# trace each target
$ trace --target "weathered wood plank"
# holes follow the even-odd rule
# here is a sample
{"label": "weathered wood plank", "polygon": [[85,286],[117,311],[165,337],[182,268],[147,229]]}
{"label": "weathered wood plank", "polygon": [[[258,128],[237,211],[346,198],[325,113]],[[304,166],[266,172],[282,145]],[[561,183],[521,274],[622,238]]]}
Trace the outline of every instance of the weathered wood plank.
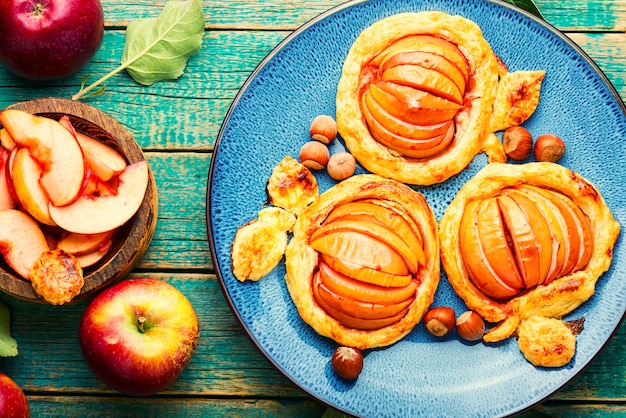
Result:
{"label": "weathered wood plank", "polygon": [[[207,28],[211,29],[284,30],[293,30],[331,8],[343,3],[343,0],[332,0],[310,1],[302,0],[286,1],[276,0],[254,1],[245,0],[227,1],[213,1],[203,0],[203,7]],[[564,31],[579,31],[591,28],[595,31],[622,31],[626,29],[626,3],[622,0],[571,0],[567,1],[557,0],[534,0],[546,21]],[[165,2],[154,2],[147,0],[104,0],[103,4],[107,26],[114,27],[126,26],[132,18],[157,16]]]}
{"label": "weathered wood plank", "polygon": [[[159,396],[268,397],[300,398],[304,394],[289,382],[270,365],[247,338],[230,311],[215,276],[203,274],[164,274],[150,273],[149,276],[169,281],[187,296],[196,309],[201,325],[201,338],[195,356],[178,380]],[[12,333],[19,343],[19,357],[2,359],[2,371],[10,375],[31,395],[72,393],[101,394],[116,394],[93,376],[82,359],[77,339],[78,325],[87,302],[61,307],[29,304],[2,296],[12,312]],[[553,401],[575,400],[585,402],[626,401],[626,367],[621,349],[626,343],[626,327],[622,326],[601,354],[576,380],[552,397]],[[144,275],[136,272],[135,277]]]}
{"label": "weathered wood plank", "polygon": [[[148,276],[167,280],[186,295],[196,310],[201,326],[201,336],[197,350],[189,365],[177,381],[159,395],[195,395],[229,397],[245,397],[255,396],[288,398],[303,396],[301,392],[274,369],[260,354],[247,338],[236,321],[224,299],[221,289],[214,275],[198,274],[177,274],[169,275],[153,273]],[[112,394],[117,393],[103,384],[91,373],[82,357],[78,341],[78,326],[87,302],[57,307],[41,304],[30,304],[2,295],[2,299],[10,308],[12,319],[12,335],[18,342],[19,356],[2,359],[1,370],[11,376],[29,393],[61,394],[65,393]],[[137,272],[133,277],[146,276]]]}
{"label": "weathered wood plank", "polygon": [[159,196],[158,223],[151,245],[137,267],[144,269],[161,270],[178,269],[204,271],[213,270],[208,243],[206,223],[206,196],[207,182],[211,153],[145,153],[154,174]]}
{"label": "weathered wood plank", "polygon": [[[213,147],[223,120],[236,94],[258,64],[288,33],[284,32],[269,32],[211,31],[205,34],[202,50],[190,60],[184,75],[176,81],[161,82],[149,87],[140,86],[124,73],[117,74],[107,83],[107,94],[88,101],[122,123],[133,134],[140,145],[147,150],[179,150],[210,151]],[[68,97],[78,91],[81,78],[85,74],[103,75],[117,66],[122,53],[124,39],[122,31],[107,32],[105,38],[106,48],[98,52],[91,63],[77,75],[64,80],[36,86],[12,76],[0,68],[0,109],[16,102],[45,96]],[[626,56],[626,34],[569,34],[591,57],[603,71],[616,88],[622,98],[626,97],[626,64],[619,58]]]}
{"label": "weathered wood plank", "polygon": [[544,405],[538,406],[531,412],[521,415],[520,418],[544,418],[548,417],[555,418],[594,418],[611,417],[613,418],[626,417],[626,405],[620,404],[606,404],[602,405],[594,404],[578,404],[564,403],[548,402]]}
{"label": "weathered wood plank", "polygon": [[294,417],[309,418],[320,417],[326,409],[321,405],[306,398],[292,400],[288,399],[265,400],[245,399],[210,399],[188,398],[159,398],[139,399],[123,397],[112,397],[104,398],[100,397],[70,396],[28,396],[32,416],[41,418],[50,417],[73,417],[90,418],[131,416],[135,418],[152,418],[160,416],[210,417],[208,416],[230,417],[253,416],[271,418]]}

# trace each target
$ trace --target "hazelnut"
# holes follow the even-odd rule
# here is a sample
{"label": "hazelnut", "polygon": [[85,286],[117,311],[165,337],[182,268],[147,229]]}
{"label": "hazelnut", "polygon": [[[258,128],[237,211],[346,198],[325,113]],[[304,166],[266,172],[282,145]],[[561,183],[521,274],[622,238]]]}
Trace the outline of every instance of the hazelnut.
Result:
{"label": "hazelnut", "polygon": [[552,134],[542,134],[537,137],[534,149],[534,155],[537,161],[544,162],[557,162],[562,157],[565,152],[565,145],[562,139]]}
{"label": "hazelnut", "polygon": [[511,158],[515,160],[523,160],[529,157],[532,150],[533,140],[529,131],[521,126],[515,126],[507,129],[503,135],[503,144],[505,153]]}
{"label": "hazelnut", "polygon": [[326,115],[317,115],[313,120],[310,127],[310,135],[312,139],[316,140],[328,145],[334,140],[337,135],[337,124],[334,118],[330,116]]}
{"label": "hazelnut", "polygon": [[424,321],[426,329],[434,336],[441,337],[447,334],[452,330],[453,330],[456,324],[456,315],[453,308],[444,306],[440,306],[431,309],[424,315]]}
{"label": "hazelnut", "polygon": [[460,315],[456,322],[457,333],[464,339],[470,341],[476,341],[481,339],[485,331],[485,325],[483,319],[476,313],[472,311],[467,311]]}
{"label": "hazelnut", "polygon": [[355,379],[361,373],[363,366],[363,357],[361,352],[357,349],[351,347],[339,346],[334,352],[332,356],[331,363],[332,366],[335,371],[341,378],[349,380]]}
{"label": "hazelnut", "polygon": [[320,170],[327,166],[329,159],[329,150],[325,145],[317,141],[310,141],[301,146],[299,158],[301,163],[307,168],[315,170]]}
{"label": "hazelnut", "polygon": [[353,175],[355,171],[356,167],[356,160],[350,153],[346,152],[338,152],[340,153],[333,154],[328,161],[327,170],[330,177],[338,181],[343,180]]}

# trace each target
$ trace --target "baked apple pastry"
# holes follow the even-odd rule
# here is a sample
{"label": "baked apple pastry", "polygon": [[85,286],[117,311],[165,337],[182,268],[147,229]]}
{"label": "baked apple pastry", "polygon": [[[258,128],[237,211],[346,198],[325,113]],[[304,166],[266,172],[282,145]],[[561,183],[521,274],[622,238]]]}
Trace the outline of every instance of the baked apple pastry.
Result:
{"label": "baked apple pastry", "polygon": [[540,88],[545,72],[541,70],[509,72],[506,65],[495,55],[476,23],[462,17],[434,11],[414,13],[403,13],[384,18],[364,30],[353,44],[345,60],[336,99],[338,131],[352,154],[370,172],[410,184],[428,185],[441,182],[463,170],[477,153],[486,152],[490,161],[506,162],[506,157],[502,145],[494,132],[523,123],[535,110],[539,102]]}
{"label": "baked apple pastry", "polygon": [[538,366],[557,367],[567,364],[574,354],[575,338],[560,319],[592,296],[598,279],[611,265],[613,248],[619,235],[620,227],[597,189],[577,173],[554,163],[531,163],[520,165],[493,163],[488,165],[462,187],[442,217],[439,227],[442,265],[454,290],[465,302],[468,307],[481,315],[486,321],[497,324],[482,336],[485,342],[500,341],[516,334],[521,351],[530,362]]}
{"label": "baked apple pastry", "polygon": [[320,334],[333,339],[341,345],[362,349],[384,346],[394,343],[410,332],[419,321],[433,300],[440,274],[439,245],[436,220],[423,195],[396,181],[371,174],[350,177],[325,192],[299,215],[293,227],[293,236],[286,248],[286,281],[288,289],[302,319]]}

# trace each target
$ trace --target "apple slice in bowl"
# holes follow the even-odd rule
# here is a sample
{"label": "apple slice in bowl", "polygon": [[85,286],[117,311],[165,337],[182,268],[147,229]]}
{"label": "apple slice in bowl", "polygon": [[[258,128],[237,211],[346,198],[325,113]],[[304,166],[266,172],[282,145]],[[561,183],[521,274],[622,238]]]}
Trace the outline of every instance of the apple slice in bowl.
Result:
{"label": "apple slice in bowl", "polygon": [[[52,214],[52,225],[40,224],[45,235],[51,237],[53,242],[58,239],[63,231],[79,234],[100,234],[110,230],[115,230],[111,240],[104,246],[99,246],[90,258],[84,252],[75,256],[92,260],[84,269],[84,285],[79,294],[71,302],[79,301],[128,274],[141,258],[149,246],[155,231],[157,218],[157,192],[155,180],[141,148],[127,130],[119,123],[97,108],[80,102],[56,98],[44,98],[15,104],[0,112],[0,127],[11,133],[11,116],[25,116],[12,111],[23,111],[37,118],[46,118],[57,122],[70,132],[82,153],[85,169],[81,188],[76,195],[59,204],[50,199],[49,209]],[[18,298],[43,303],[43,298],[38,297],[29,281],[18,274],[0,256],[0,290]],[[32,138],[20,137],[21,133],[14,130],[17,147],[34,147]],[[44,170],[54,165],[45,160],[46,156],[31,151],[31,155]],[[92,215],[99,219],[107,219],[107,225],[93,226],[100,221],[85,222],[91,215],[84,211],[95,211]],[[121,213],[116,208],[130,205],[131,210]],[[41,185],[54,189],[54,183]],[[54,194],[56,190],[48,190],[49,195]],[[59,154],[61,158],[67,158],[66,154]]]}

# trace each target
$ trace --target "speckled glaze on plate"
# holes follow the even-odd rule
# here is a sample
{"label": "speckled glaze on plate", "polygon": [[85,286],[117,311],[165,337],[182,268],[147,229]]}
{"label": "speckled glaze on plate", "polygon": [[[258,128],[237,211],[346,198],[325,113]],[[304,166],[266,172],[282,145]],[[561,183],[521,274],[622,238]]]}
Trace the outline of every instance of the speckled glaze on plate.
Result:
{"label": "speckled glaze on plate", "polygon": [[[327,12],[292,33],[259,65],[238,94],[221,129],[210,169],[207,194],[207,221],[212,258],[225,295],[237,319],[256,346],[280,372],[314,398],[350,415],[371,417],[394,416],[507,416],[523,411],[544,400],[579,374],[594,358],[616,330],[626,312],[626,256],[621,237],[616,244],[612,268],[599,279],[595,296],[564,319],[586,318],[585,329],[577,338],[577,352],[571,363],[559,369],[537,369],[524,359],[513,337],[498,344],[464,343],[455,334],[436,340],[419,324],[407,337],[390,347],[365,352],[365,367],[356,382],[346,382],[336,377],[329,362],[337,343],[319,336],[301,320],[284,284],[284,262],[259,282],[239,283],[231,273],[230,250],[236,229],[256,216],[266,200],[265,185],[273,167],[287,155],[297,158],[300,146],[307,140],[310,121],[318,114],[335,114],[335,94],[345,55],[362,30],[382,18],[399,12],[435,10],[467,17],[479,25],[492,48],[512,70],[546,69],[540,106],[525,126],[533,133],[553,133],[565,139],[569,149],[560,163],[583,175],[598,187],[619,223],[626,226],[626,187],[621,176],[626,159],[625,147],[626,121],[624,104],[602,72],[573,42],[546,23],[503,2],[480,0],[384,0],[349,2]],[[440,185],[416,188],[426,196],[438,220],[460,187],[487,163],[482,153],[460,174]],[[461,313],[465,308],[443,275],[433,305],[450,305]],[[315,173],[322,191],[336,184],[325,173]],[[340,139],[332,144],[331,153],[344,149]]]}

